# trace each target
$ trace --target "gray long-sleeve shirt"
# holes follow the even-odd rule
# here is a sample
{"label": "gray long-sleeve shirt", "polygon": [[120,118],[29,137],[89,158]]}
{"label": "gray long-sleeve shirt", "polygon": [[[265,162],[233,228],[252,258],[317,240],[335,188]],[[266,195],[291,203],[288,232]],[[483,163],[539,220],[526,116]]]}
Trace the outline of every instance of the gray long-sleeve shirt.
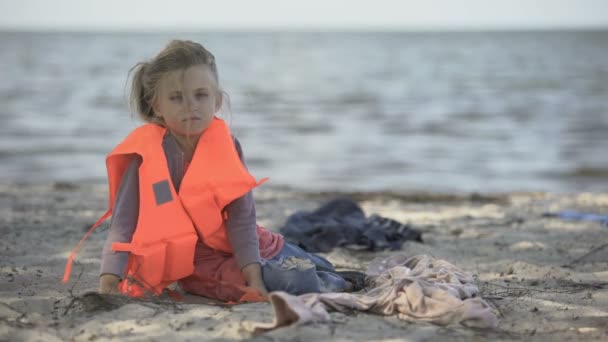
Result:
{"label": "gray long-sleeve shirt", "polygon": [[[103,248],[101,264],[101,274],[110,273],[123,278],[128,260],[129,252],[115,252],[110,248],[114,242],[130,242],[136,228],[139,211],[139,188],[138,169],[142,161],[140,156],[134,154],[132,159],[121,181],[116,197],[109,233]],[[227,205],[225,209],[228,215],[226,222],[227,234],[235,255],[237,262],[241,268],[249,263],[260,262],[259,242],[257,234],[257,227],[255,205],[251,190],[249,192]],[[176,190],[179,190],[185,171],[185,161],[181,149],[172,135],[168,133],[164,137],[162,145],[166,157],[171,178]],[[240,143],[234,138],[235,147],[243,164],[246,168]]]}

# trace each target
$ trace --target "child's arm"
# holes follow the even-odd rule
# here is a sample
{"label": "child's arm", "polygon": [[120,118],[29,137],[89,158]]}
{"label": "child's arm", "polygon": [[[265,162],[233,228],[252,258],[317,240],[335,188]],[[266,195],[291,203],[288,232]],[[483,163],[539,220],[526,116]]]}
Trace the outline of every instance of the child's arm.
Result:
{"label": "child's arm", "polygon": [[141,163],[141,158],[134,156],[127,169],[122,179],[116,196],[109,233],[103,248],[101,264],[100,287],[100,293],[109,293],[116,292],[118,283],[125,273],[129,255],[129,252],[115,252],[111,250],[113,242],[130,242],[137,224],[139,205],[139,190],[138,169]]}
{"label": "child's arm", "polygon": [[[226,221],[227,233],[230,242],[237,262],[248,284],[258,289],[263,295],[267,294],[262,278],[258,236],[255,204],[252,191],[249,192],[227,205],[225,209],[228,217]],[[241,146],[237,139],[234,138],[235,147],[244,166],[247,167],[245,163]]]}
{"label": "child's arm", "polygon": [[252,192],[250,191],[227,206],[228,219],[226,221],[227,233],[233,249],[235,257],[239,266],[248,285],[258,289],[266,297],[267,293],[262,277],[259,248],[259,240],[257,234],[257,227],[255,209]]}
{"label": "child's arm", "polygon": [[255,208],[252,192],[251,191],[229,204],[226,209],[228,218],[226,221],[227,234],[233,249],[236,260],[248,284],[253,287],[258,289],[263,295],[267,295],[263,280],[261,270],[259,246],[259,241],[257,233],[257,228]]}
{"label": "child's arm", "polygon": [[242,268],[251,263],[260,263],[259,239],[257,234],[256,211],[252,193],[251,191],[232,202],[226,207],[227,217],[226,224],[227,234],[236,258],[238,265]]}

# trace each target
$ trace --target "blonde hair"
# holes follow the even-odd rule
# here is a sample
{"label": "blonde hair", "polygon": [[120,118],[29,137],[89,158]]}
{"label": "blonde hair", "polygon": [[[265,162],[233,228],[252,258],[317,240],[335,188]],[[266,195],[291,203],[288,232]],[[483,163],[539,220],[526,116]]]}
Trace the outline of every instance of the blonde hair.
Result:
{"label": "blonde hair", "polygon": [[143,121],[157,124],[164,126],[163,120],[155,115],[153,106],[158,90],[160,81],[167,73],[178,70],[184,70],[190,67],[198,65],[204,65],[210,68],[219,92],[224,95],[226,101],[229,101],[229,97],[220,87],[218,73],[214,55],[206,49],[201,44],[188,40],[171,40],[168,45],[153,58],[147,61],[137,63],[129,72],[129,76],[132,76],[131,89],[129,97],[129,106],[132,113],[136,112]]}

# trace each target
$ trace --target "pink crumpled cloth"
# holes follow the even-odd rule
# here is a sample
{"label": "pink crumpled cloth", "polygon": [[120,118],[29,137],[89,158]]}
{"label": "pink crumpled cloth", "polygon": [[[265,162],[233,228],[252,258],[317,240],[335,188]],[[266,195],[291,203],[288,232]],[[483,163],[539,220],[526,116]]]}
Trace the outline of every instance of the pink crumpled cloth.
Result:
{"label": "pink crumpled cloth", "polygon": [[282,292],[272,292],[269,297],[275,313],[274,323],[256,325],[253,333],[261,333],[284,326],[305,324],[311,322],[330,322],[329,311],[350,312],[354,310],[384,315],[394,315],[401,319],[428,321],[439,325],[460,324],[471,327],[492,328],[497,326],[498,320],[495,311],[479,296],[479,291],[472,276],[448,262],[425,255],[419,255],[408,258],[404,255],[399,255],[388,258],[374,260],[368,265],[365,293],[314,293],[295,296]]}

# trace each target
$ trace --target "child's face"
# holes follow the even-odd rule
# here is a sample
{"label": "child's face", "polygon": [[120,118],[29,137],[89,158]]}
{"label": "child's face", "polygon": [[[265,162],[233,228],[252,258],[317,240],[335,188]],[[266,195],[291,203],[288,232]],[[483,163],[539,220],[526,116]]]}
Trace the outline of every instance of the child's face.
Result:
{"label": "child's face", "polygon": [[211,70],[206,65],[197,65],[184,70],[179,70],[168,73],[160,80],[159,87],[154,107],[155,114],[163,118],[167,127],[172,133],[184,136],[199,136],[209,125],[213,119],[214,115],[220,108],[222,99]]}

